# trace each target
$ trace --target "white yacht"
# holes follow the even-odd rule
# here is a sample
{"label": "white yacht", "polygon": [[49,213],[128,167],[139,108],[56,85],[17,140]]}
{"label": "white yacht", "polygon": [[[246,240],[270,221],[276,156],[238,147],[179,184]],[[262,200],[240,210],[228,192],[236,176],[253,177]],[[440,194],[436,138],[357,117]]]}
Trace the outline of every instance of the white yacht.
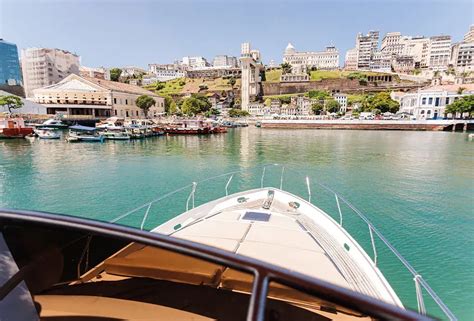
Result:
{"label": "white yacht", "polygon": [[41,139],[58,139],[61,137],[60,133],[54,128],[42,127],[40,128],[36,128],[34,131],[35,134]]}
{"label": "white yacht", "polygon": [[[310,177],[302,182],[307,194],[305,199],[283,190],[284,167],[277,187],[264,186],[267,165],[263,170],[259,187],[230,194],[231,183],[237,171],[205,179],[170,192],[119,216],[107,223],[86,220],[70,216],[0,209],[0,253],[8,266],[0,277],[0,301],[0,318],[7,320],[65,319],[84,320],[244,320],[252,321],[311,320],[428,320],[424,298],[431,298],[449,320],[457,320],[455,316],[423,278],[383,236],[364,215],[338,194],[333,194],[339,216],[337,220],[313,204]],[[419,313],[405,309],[402,301],[377,265],[376,239],[395,255],[412,275]],[[371,257],[344,228],[340,202],[348,206],[368,227],[373,252]],[[163,211],[162,202],[179,194],[186,211],[147,231],[145,227],[153,215]],[[207,184],[225,192],[225,196],[195,206],[198,187]],[[138,229],[116,225],[134,216]],[[322,185],[330,193],[334,193]]]}
{"label": "white yacht", "polygon": [[123,130],[124,128],[124,118],[115,117],[112,117],[108,118],[104,121],[102,121],[96,124],[96,128],[102,130],[106,130],[104,129],[111,130]]}
{"label": "white yacht", "polygon": [[46,127],[49,128],[56,128],[63,129],[68,128],[68,125],[63,122],[59,119],[55,118],[52,118],[45,121],[41,124],[36,126],[38,128]]}

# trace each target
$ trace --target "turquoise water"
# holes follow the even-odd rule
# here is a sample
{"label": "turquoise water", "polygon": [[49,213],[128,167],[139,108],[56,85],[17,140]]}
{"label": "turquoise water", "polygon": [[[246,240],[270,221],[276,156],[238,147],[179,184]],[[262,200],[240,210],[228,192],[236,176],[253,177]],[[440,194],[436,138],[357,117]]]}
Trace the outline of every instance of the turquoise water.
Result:
{"label": "turquoise water", "polygon": [[[285,164],[283,188],[305,197],[307,193],[304,176],[310,175],[313,201],[336,218],[338,214],[333,195],[318,187],[317,183],[323,183],[337,191],[361,210],[421,274],[461,320],[473,319],[474,285],[474,142],[469,142],[465,134],[440,132],[349,131],[303,130],[275,130],[250,128],[232,130],[227,134],[203,137],[158,137],[140,141],[70,144],[60,141],[0,140],[0,207],[38,210],[65,213],[101,220],[110,220],[158,196],[190,183],[235,170],[243,170],[233,178],[228,191],[235,192],[242,188],[259,187],[262,172],[261,165],[271,163]],[[408,307],[416,307],[414,284],[411,276],[377,240],[379,266]],[[184,211],[189,188],[171,198],[155,203],[144,226],[148,229]],[[351,213],[347,206],[342,205],[345,226],[372,256],[368,228]],[[228,176],[197,184],[196,204],[223,195]],[[280,186],[281,167],[270,167],[266,170],[264,185]],[[144,211],[138,211],[117,222],[139,227]],[[439,312],[425,295],[429,311],[439,317]]]}

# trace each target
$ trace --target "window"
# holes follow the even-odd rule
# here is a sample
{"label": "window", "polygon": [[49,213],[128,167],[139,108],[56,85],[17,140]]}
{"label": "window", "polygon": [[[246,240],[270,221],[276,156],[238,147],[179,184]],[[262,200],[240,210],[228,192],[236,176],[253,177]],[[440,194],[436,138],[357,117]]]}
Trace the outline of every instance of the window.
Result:
{"label": "window", "polygon": [[427,113],[427,115],[430,115],[431,114],[431,110],[428,110]]}
{"label": "window", "polygon": [[421,113],[419,114],[423,115],[425,112],[425,110],[421,110]]}
{"label": "window", "polygon": [[128,99],[125,99],[125,104],[128,105]]}
{"label": "window", "polygon": [[429,97],[428,102],[428,103],[430,106],[433,102],[433,98],[431,97]]}
{"label": "window", "polygon": [[439,106],[440,102],[440,98],[438,97],[436,98],[435,99],[435,106]]}
{"label": "window", "polygon": [[117,98],[114,98],[113,100],[114,104],[117,104]]}
{"label": "window", "polygon": [[117,110],[114,110],[114,115],[117,116]]}
{"label": "window", "polygon": [[422,105],[425,105],[426,103],[426,97],[422,98]]}
{"label": "window", "polygon": [[449,105],[450,101],[450,98],[448,97],[446,97],[445,102],[446,105]]}

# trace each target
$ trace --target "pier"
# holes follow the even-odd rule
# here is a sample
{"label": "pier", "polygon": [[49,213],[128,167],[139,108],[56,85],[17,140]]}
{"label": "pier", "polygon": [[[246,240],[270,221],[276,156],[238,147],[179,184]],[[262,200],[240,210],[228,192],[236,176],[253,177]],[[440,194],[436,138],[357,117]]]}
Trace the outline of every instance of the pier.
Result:
{"label": "pier", "polygon": [[270,119],[261,121],[261,128],[268,128],[291,129],[337,129],[360,130],[403,130],[426,131],[463,131],[474,130],[474,120],[407,120],[322,120],[306,119],[284,120]]}

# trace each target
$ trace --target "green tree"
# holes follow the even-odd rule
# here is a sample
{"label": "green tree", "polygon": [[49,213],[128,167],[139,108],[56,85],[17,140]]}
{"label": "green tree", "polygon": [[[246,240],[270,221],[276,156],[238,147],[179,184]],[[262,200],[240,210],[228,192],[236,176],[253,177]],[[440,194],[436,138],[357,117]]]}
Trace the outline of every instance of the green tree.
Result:
{"label": "green tree", "polygon": [[228,113],[230,117],[245,117],[251,115],[246,111],[245,111],[238,109],[232,108],[234,109],[230,109]]}
{"label": "green tree", "polygon": [[216,116],[220,115],[220,111],[216,108],[212,108],[206,112],[205,115],[207,117]]}
{"label": "green tree", "polygon": [[379,110],[383,113],[387,112],[396,113],[399,109],[399,103],[391,99],[389,92],[379,92],[378,94],[366,96],[362,103],[362,110],[368,112],[373,112],[375,108]]}
{"label": "green tree", "polygon": [[329,92],[325,90],[312,90],[307,93],[307,94],[309,98],[317,99],[320,100],[324,100],[331,96]]}
{"label": "green tree", "polygon": [[114,81],[118,82],[122,73],[122,70],[119,68],[112,68],[110,71],[110,78],[113,82]]}
{"label": "green tree", "polygon": [[228,84],[233,88],[236,83],[236,81],[235,77],[232,76],[230,79],[229,77]]}
{"label": "green tree", "polygon": [[311,107],[312,110],[315,115],[320,115],[321,113],[324,109],[324,107],[323,103],[319,102],[315,102],[317,103],[313,103]]}
{"label": "green tree", "polygon": [[164,95],[163,97],[165,101],[164,104],[164,106],[166,114],[170,115],[175,114],[177,110],[177,106],[176,103],[172,97],[168,95]]}
{"label": "green tree", "polygon": [[156,101],[151,97],[147,95],[142,95],[138,97],[135,102],[138,107],[144,111],[145,117],[148,117],[148,112],[150,108],[156,104]]}
{"label": "green tree", "polygon": [[453,119],[455,117],[456,113],[460,113],[461,115],[465,113],[469,113],[469,117],[473,117],[474,115],[474,95],[469,95],[461,98],[448,105],[444,111],[448,114],[452,114]]}
{"label": "green tree", "polygon": [[185,98],[182,103],[181,108],[181,110],[184,114],[189,115],[195,115],[199,114],[204,113],[210,109],[211,108],[211,104],[207,98],[206,96],[197,94],[192,94],[191,97]]}
{"label": "green tree", "polygon": [[166,84],[165,86],[165,83],[158,81],[153,85],[155,86],[154,90],[157,91],[159,91],[165,88]]}
{"label": "green tree", "polygon": [[282,73],[285,74],[291,73],[292,69],[292,67],[289,63],[285,62],[280,65],[282,70]]}
{"label": "green tree", "polygon": [[264,104],[266,107],[270,107],[271,105],[271,101],[273,101],[269,98],[267,98],[266,100],[265,98]]}
{"label": "green tree", "polygon": [[6,95],[4,96],[0,96],[0,106],[8,108],[9,113],[12,113],[12,109],[16,109],[21,107],[23,106],[23,102],[20,97],[12,95]]}
{"label": "green tree", "polygon": [[328,99],[325,105],[327,111],[331,113],[333,113],[338,112],[340,108],[340,103],[333,99]]}

